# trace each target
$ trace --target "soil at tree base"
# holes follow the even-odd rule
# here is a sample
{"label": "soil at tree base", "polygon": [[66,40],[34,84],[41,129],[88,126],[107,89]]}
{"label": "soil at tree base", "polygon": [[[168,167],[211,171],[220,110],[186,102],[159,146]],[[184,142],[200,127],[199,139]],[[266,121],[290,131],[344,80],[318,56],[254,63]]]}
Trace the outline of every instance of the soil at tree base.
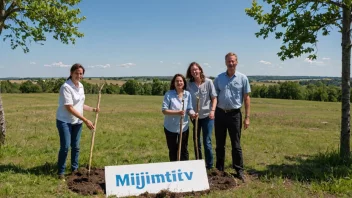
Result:
{"label": "soil at tree base", "polygon": [[[88,168],[80,168],[79,171],[74,174],[67,176],[66,178],[69,189],[79,194],[86,195],[90,195],[105,194],[105,174],[104,169],[100,168],[92,168],[88,176]],[[156,194],[152,194],[147,192],[142,194],[136,197],[145,198],[157,198],[168,197],[177,198],[187,196],[194,196],[196,197],[207,194],[211,191],[218,190],[225,190],[233,188],[237,186],[237,182],[233,176],[229,173],[225,172],[221,172],[215,169],[208,173],[208,179],[210,188],[209,190],[193,192],[176,193],[165,190],[161,191]]]}

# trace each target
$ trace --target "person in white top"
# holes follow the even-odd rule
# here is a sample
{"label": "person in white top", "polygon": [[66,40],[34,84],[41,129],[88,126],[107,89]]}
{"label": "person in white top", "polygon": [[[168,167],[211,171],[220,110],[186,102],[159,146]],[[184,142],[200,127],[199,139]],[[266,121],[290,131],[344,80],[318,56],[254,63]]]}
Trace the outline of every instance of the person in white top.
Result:
{"label": "person in white top", "polygon": [[58,155],[58,177],[63,180],[65,171],[66,164],[66,160],[69,148],[71,145],[71,171],[73,172],[77,171],[78,167],[78,162],[80,147],[80,140],[82,128],[83,121],[90,130],[94,129],[94,126],[92,122],[83,116],[83,110],[90,111],[99,112],[99,108],[95,108],[88,106],[84,104],[85,99],[84,88],[80,81],[83,77],[85,71],[84,67],[80,64],[77,63],[72,66],[70,71],[70,75],[66,82],[61,86],[59,93],[59,105],[56,114],[56,125],[58,129],[60,140],[60,149]]}

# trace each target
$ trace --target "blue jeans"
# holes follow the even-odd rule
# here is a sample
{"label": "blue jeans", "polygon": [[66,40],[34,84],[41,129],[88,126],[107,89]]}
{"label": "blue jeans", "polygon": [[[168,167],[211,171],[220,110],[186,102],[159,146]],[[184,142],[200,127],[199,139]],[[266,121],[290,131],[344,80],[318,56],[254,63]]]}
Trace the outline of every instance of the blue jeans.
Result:
{"label": "blue jeans", "polygon": [[[202,137],[204,146],[205,160],[206,164],[206,168],[209,169],[213,167],[213,160],[212,143],[212,139],[211,141],[212,136],[212,132],[214,124],[214,120],[208,117],[202,119],[198,119],[197,139],[198,145],[198,149],[199,159],[202,159],[202,151],[201,146],[202,148],[201,137],[201,129],[203,133]],[[195,126],[195,120],[192,121],[193,125]],[[194,133],[195,127],[194,127],[193,128],[193,135]],[[196,153],[195,152],[195,155],[196,157]],[[195,138],[194,135],[193,138]],[[195,151],[196,152],[196,148]]]}
{"label": "blue jeans", "polygon": [[58,155],[58,174],[65,174],[66,160],[69,148],[71,145],[71,170],[73,171],[77,169],[78,169],[78,162],[80,147],[80,140],[82,128],[82,124],[73,124],[62,122],[63,121],[56,120],[56,124],[58,129],[60,140],[60,149]]}

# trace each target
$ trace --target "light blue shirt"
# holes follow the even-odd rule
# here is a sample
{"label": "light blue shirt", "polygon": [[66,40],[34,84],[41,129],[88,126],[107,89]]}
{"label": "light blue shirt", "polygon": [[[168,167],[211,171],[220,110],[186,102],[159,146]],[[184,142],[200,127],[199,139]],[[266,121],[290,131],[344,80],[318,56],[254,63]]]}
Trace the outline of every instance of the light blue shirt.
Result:
{"label": "light blue shirt", "polygon": [[197,95],[199,98],[199,110],[198,115],[199,113],[199,118],[202,119],[208,117],[211,109],[212,108],[212,104],[211,99],[217,96],[212,80],[205,78],[205,82],[204,82],[198,87],[196,83],[194,82],[188,82],[187,85],[187,89],[191,94],[193,111],[194,109],[196,112],[197,106]]}
{"label": "light blue shirt", "polygon": [[234,76],[230,77],[227,74],[227,72],[222,73],[218,75],[214,82],[214,84],[216,91],[218,95],[218,100],[217,107],[227,110],[230,109],[238,109],[242,107],[244,94],[247,94],[251,92],[249,81],[246,75],[236,71]]}
{"label": "light blue shirt", "polygon": [[[176,90],[169,90],[169,91],[165,93],[164,98],[162,105],[162,111],[167,110],[181,110],[182,108],[182,100],[179,99]],[[183,119],[182,132],[186,131],[189,127],[188,111],[189,112],[193,114],[194,114],[194,112],[192,106],[192,101],[190,93],[188,91],[184,91],[183,95],[184,101],[184,105],[185,115]],[[164,120],[164,126],[168,131],[176,133],[180,133],[180,126],[181,116],[179,115],[165,115]]]}

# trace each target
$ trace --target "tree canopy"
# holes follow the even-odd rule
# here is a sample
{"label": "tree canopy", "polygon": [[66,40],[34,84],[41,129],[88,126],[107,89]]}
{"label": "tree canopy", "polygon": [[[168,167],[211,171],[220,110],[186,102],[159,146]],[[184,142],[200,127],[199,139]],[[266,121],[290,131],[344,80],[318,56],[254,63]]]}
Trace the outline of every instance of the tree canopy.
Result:
{"label": "tree canopy", "polygon": [[[351,40],[352,0],[263,0],[263,3],[271,5],[271,10],[266,13],[261,5],[255,0],[253,0],[252,7],[245,10],[248,15],[256,20],[261,27],[260,31],[254,34],[258,37],[266,38],[271,34],[275,34],[275,39],[282,39],[283,43],[280,50],[277,54],[281,60],[290,59],[308,53],[310,59],[316,59],[316,45],[318,41],[318,35],[327,36],[331,31],[335,30],[340,32],[342,36],[341,42],[342,62],[342,77],[341,86],[342,84],[341,101],[342,105],[341,112],[341,125],[340,148],[340,154],[342,158],[346,159],[350,157],[350,77],[351,51]],[[324,98],[329,97],[326,94]]]}
{"label": "tree canopy", "polygon": [[80,9],[73,7],[81,1],[79,0],[4,0],[0,0],[0,35],[4,41],[9,41],[12,49],[16,49],[17,47],[21,47],[25,53],[29,51],[28,44],[34,41],[35,43],[44,44],[41,42],[46,41],[47,32],[48,33],[52,34],[54,39],[59,40],[63,43],[68,44],[75,44],[75,40],[84,36],[83,33],[79,32],[77,25],[85,19],[84,15],[79,17]]}
{"label": "tree canopy", "polygon": [[257,1],[252,1],[252,7],[246,10],[247,15],[248,15],[256,20],[258,24],[262,26],[259,32],[254,34],[259,37],[267,38],[271,33],[275,34],[275,39],[282,39],[283,44],[280,48],[280,52],[278,52],[278,56],[283,60],[301,56],[303,54],[308,53],[310,54],[309,58],[315,59],[317,55],[313,53],[316,48],[317,39],[318,35],[328,36],[334,26],[340,29],[342,28],[341,23],[341,7],[351,3],[351,1],[342,1],[322,0],[264,0],[264,2],[271,5],[271,11],[265,14],[264,11],[263,6],[259,5]]}

